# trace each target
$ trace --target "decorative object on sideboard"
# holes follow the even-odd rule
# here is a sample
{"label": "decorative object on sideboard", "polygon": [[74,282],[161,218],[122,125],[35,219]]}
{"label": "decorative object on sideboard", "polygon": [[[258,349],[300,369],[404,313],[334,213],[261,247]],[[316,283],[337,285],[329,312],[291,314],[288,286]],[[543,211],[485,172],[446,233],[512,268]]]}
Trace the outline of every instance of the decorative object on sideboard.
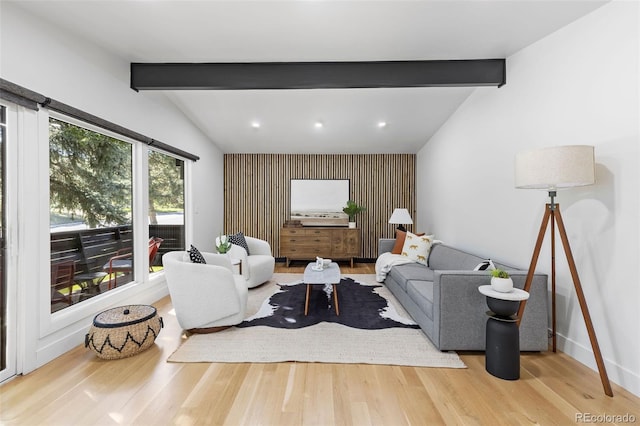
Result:
{"label": "decorative object on sideboard", "polygon": [[366,208],[357,204],[357,203],[352,200],[348,200],[346,205],[343,209],[343,212],[349,216],[349,228],[356,228],[355,216],[360,213],[366,210]]}
{"label": "decorative object on sideboard", "polygon": [[303,225],[301,221],[299,220],[286,220],[283,225],[283,227],[288,228],[299,228],[303,227]]}
{"label": "decorative object on sideboard", "polygon": [[491,288],[497,292],[506,293],[513,291],[513,283],[512,279],[507,272],[501,269],[498,268],[490,270],[491,278]]}
{"label": "decorative object on sideboard", "polygon": [[390,218],[389,219],[388,223],[398,225],[397,229],[406,232],[406,229],[404,225],[409,224],[413,224],[411,216],[406,208],[395,208]]}
{"label": "decorative object on sideboard", "polygon": [[[551,202],[546,204],[545,210],[524,288],[525,292],[529,290],[547,227],[550,221],[552,275],[552,350],[556,352],[556,315],[555,260],[555,223],[557,223],[559,232],[577,296],[582,312],[600,375],[605,394],[609,396],[613,394],[584,295],[560,211],[559,204],[555,204],[556,190],[595,184],[595,170],[594,147],[585,145],[567,145],[538,149],[517,154],[515,160],[515,188],[547,190]],[[521,301],[517,316],[520,321],[526,301]]]}

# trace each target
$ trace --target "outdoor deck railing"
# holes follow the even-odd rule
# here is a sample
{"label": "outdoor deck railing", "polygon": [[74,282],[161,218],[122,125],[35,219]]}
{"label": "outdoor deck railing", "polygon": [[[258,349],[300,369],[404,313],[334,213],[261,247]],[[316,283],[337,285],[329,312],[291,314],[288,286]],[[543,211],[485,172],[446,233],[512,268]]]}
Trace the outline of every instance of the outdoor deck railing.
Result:
{"label": "outdoor deck railing", "polygon": [[[76,274],[90,273],[102,270],[103,266],[120,249],[132,247],[133,242],[131,225],[110,227],[51,233],[51,262],[55,263],[73,260],[76,265]],[[161,265],[161,258],[164,253],[175,250],[185,250],[184,225],[149,225],[149,236],[162,238],[163,240],[152,266]]]}

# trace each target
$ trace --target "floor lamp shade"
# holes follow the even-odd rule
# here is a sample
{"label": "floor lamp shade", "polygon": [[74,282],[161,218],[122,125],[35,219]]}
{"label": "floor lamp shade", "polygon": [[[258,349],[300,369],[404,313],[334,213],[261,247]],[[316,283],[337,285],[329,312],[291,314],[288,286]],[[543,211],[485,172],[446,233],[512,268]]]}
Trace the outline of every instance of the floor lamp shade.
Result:
{"label": "floor lamp shade", "polygon": [[594,147],[585,145],[569,145],[538,149],[517,154],[515,160],[515,188],[553,190],[557,189],[590,185],[595,182],[595,172]]}

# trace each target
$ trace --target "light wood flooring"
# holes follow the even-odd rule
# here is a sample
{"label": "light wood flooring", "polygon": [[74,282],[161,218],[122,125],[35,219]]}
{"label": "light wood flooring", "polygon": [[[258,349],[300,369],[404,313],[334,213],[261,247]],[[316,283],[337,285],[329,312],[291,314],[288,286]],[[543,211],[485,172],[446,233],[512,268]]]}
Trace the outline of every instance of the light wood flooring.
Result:
{"label": "light wood flooring", "polygon": [[[287,363],[271,364],[189,364],[167,363],[166,359],[180,344],[184,336],[171,312],[170,298],[166,297],[155,304],[166,325],[153,347],[134,357],[112,361],[101,361],[81,345],[28,375],[18,377],[0,387],[0,424],[5,425],[285,425],[437,425],[441,424],[480,425],[563,425],[577,423],[579,415],[631,415],[640,424],[640,399],[614,384],[614,398],[604,396],[598,374],[561,353],[523,354],[521,358],[521,380],[505,381],[485,373],[483,353],[461,353],[467,369],[448,369],[363,365]],[[342,264],[343,273],[373,273],[374,264],[358,264],[353,269]],[[287,268],[278,263],[276,272],[303,272],[304,263]]]}

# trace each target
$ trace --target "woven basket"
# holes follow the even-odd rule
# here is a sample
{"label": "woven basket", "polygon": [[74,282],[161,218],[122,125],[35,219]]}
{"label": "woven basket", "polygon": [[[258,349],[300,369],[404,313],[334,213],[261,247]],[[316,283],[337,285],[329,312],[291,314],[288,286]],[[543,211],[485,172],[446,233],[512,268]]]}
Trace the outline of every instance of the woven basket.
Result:
{"label": "woven basket", "polygon": [[128,305],[103,311],[95,317],[89,332],[85,337],[85,346],[95,352],[98,357],[105,359],[118,359],[133,356],[147,349],[153,344],[163,325],[162,318],[158,316],[155,307],[146,305]]}

